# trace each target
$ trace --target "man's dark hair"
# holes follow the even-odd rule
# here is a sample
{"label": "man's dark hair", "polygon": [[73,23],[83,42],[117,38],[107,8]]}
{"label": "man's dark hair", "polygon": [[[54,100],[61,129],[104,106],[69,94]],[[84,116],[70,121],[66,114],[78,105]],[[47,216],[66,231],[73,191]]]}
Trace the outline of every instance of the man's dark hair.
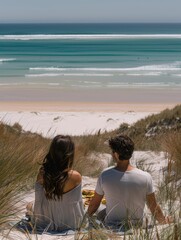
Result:
{"label": "man's dark hair", "polygon": [[134,143],[128,136],[124,135],[119,135],[110,139],[109,140],[109,145],[112,151],[118,153],[119,157],[119,160],[129,160],[131,157],[134,150]]}

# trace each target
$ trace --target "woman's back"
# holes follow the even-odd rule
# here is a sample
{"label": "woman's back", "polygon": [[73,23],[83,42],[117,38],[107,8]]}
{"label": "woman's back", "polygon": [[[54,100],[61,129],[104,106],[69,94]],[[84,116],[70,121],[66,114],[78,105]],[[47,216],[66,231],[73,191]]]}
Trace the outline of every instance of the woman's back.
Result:
{"label": "woman's back", "polygon": [[57,230],[74,229],[78,228],[83,218],[83,205],[81,191],[81,175],[76,171],[72,170],[72,167],[74,159],[74,152],[75,148],[70,136],[57,135],[52,141],[48,152],[43,161],[42,166],[37,177],[37,181],[35,185],[35,195],[34,216],[35,226],[43,228],[49,230]]}
{"label": "woman's back", "polygon": [[43,187],[38,181],[35,185],[35,203],[34,208],[35,224],[39,227],[43,228],[47,228],[52,231],[52,230],[59,231],[67,229],[75,229],[79,227],[82,221],[84,213],[83,206],[81,190],[81,184],[80,184],[71,190],[63,194],[62,199],[55,199],[57,200],[52,199],[50,200],[46,198],[45,193]]}

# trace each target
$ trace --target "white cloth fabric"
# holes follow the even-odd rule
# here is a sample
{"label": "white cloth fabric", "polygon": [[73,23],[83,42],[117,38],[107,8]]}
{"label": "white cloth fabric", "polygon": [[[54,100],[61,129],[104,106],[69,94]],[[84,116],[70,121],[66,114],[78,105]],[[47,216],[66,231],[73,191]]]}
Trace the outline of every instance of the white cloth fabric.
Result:
{"label": "white cloth fabric", "polygon": [[141,222],[143,218],[144,209],[146,201],[146,195],[150,194],[154,192],[153,184],[151,175],[148,173],[143,171],[136,168],[130,171],[122,172],[115,169],[115,167],[111,167],[103,171],[99,177],[97,182],[96,191],[99,195],[105,195],[106,201],[106,212],[105,223],[108,225],[115,225],[125,221],[130,221],[133,225]]}
{"label": "white cloth fabric", "polygon": [[34,220],[35,224],[37,227],[46,229],[52,231],[62,231],[68,229],[77,229],[81,223],[82,220],[84,215],[82,196],[81,189],[81,184],[76,187],[70,191],[64,194],[63,193],[63,198],[58,200],[49,200],[45,197],[45,193],[42,185],[36,182],[35,187],[35,192],[34,215]]}

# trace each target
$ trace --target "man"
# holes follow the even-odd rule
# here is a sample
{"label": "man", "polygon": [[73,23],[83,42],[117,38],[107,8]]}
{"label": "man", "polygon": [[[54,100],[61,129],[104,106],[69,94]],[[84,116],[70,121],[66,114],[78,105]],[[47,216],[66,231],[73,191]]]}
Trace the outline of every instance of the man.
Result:
{"label": "man", "polygon": [[95,194],[88,208],[88,212],[89,216],[95,213],[99,207],[104,195],[106,199],[106,209],[99,214],[103,216],[105,225],[116,228],[124,224],[129,226],[142,224],[145,204],[146,203],[157,221],[162,224],[168,223],[172,221],[171,217],[165,217],[160,207],[156,201],[153,185],[152,178],[150,174],[135,167],[130,164],[130,159],[134,150],[134,143],[128,136],[120,135],[109,140],[109,145],[112,151],[112,156],[116,164],[115,166],[107,169],[102,172],[98,179],[97,184],[95,191]]}

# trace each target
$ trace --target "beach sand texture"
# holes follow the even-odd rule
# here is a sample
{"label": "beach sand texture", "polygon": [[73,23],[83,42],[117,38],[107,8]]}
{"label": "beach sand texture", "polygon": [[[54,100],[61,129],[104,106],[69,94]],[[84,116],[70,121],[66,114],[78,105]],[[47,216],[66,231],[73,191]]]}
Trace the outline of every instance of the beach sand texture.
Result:
{"label": "beach sand texture", "polygon": [[120,124],[125,123],[132,124],[142,118],[154,113],[157,113],[166,108],[172,108],[175,104],[171,102],[166,103],[140,102],[141,103],[133,102],[87,102],[82,100],[81,102],[55,101],[0,101],[0,120],[5,123],[12,125],[15,123],[19,123],[25,131],[37,132],[38,133],[48,137],[52,137],[57,134],[83,135],[84,134],[93,134],[99,131],[101,132],[114,130],[120,126]]}
{"label": "beach sand texture", "polygon": [[8,125],[12,125],[16,123],[19,123],[25,131],[29,131],[41,134],[46,137],[53,137],[58,134],[80,135],[93,134],[99,131],[101,132],[113,130],[119,127],[120,124],[125,122],[131,124],[142,118],[149,116],[150,112],[132,112],[126,112],[0,112],[0,120]]}

